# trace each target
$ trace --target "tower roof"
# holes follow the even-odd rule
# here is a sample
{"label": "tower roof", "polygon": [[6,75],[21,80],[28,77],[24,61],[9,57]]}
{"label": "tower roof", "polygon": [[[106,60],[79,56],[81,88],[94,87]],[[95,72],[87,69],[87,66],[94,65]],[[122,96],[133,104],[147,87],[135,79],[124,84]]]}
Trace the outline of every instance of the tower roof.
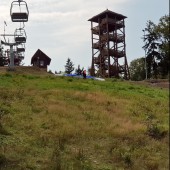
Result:
{"label": "tower roof", "polygon": [[99,14],[95,16],[94,16],[87,21],[97,22],[98,24],[98,20],[99,18],[102,19],[106,17],[106,13],[107,14],[109,18],[114,18],[115,16],[117,20],[121,20],[127,18],[127,17],[121,14],[116,13],[111,11],[107,9],[108,10],[106,10]]}

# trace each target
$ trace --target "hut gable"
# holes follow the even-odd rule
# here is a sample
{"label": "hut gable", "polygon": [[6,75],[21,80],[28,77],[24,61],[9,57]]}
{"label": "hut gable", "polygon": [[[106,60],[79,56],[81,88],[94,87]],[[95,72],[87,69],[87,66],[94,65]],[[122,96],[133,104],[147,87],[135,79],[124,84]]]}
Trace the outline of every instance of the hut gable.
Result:
{"label": "hut gable", "polygon": [[41,68],[47,68],[47,65],[50,65],[51,59],[52,58],[50,58],[44,53],[39,49],[38,49],[31,59],[31,63],[33,66],[37,66]]}

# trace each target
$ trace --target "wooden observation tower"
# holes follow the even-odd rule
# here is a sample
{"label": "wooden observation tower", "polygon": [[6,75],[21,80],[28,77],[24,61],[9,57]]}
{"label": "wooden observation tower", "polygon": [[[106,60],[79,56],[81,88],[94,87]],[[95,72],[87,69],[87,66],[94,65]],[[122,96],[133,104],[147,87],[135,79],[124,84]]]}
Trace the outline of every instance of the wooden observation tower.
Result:
{"label": "wooden observation tower", "polygon": [[117,13],[111,11],[107,9],[103,12],[95,16],[87,21],[91,21],[91,28],[92,50],[92,60],[91,71],[91,75],[93,75],[97,74],[98,76],[105,77],[122,77],[125,79],[130,79],[128,65],[126,55],[125,33],[125,21],[124,21],[127,17]]}

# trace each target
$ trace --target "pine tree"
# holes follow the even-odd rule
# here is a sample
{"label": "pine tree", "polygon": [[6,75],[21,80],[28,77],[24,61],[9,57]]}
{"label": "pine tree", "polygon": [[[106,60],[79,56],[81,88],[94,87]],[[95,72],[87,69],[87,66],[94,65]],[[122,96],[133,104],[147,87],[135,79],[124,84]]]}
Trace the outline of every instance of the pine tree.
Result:
{"label": "pine tree", "polygon": [[65,73],[70,74],[74,69],[74,65],[70,58],[68,58],[66,62],[65,69]]}
{"label": "pine tree", "polygon": [[157,78],[157,76],[167,77],[169,70],[169,57],[170,51],[169,44],[170,40],[169,33],[169,24],[170,18],[168,15],[164,15],[166,16],[161,17],[158,24],[154,24],[152,21],[148,21],[146,26],[145,30],[147,34],[145,35],[144,36],[144,40],[145,44],[143,48],[146,50],[146,60],[147,66],[148,78]]}
{"label": "pine tree", "polygon": [[75,74],[80,75],[82,75],[82,73],[84,69],[84,66],[81,70],[80,65],[77,66],[79,67],[75,70]]}

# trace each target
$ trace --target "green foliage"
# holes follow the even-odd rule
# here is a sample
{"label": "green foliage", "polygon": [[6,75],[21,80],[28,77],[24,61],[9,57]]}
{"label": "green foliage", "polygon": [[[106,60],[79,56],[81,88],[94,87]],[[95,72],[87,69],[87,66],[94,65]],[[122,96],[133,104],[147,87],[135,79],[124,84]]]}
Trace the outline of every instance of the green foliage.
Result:
{"label": "green foliage", "polygon": [[[0,74],[0,114],[1,118],[0,143],[0,164],[2,161],[2,170],[10,169],[14,170],[23,169],[56,169],[67,170],[71,169],[78,170],[94,170],[135,169],[168,169],[168,134],[169,124],[168,109],[169,95],[167,90],[158,88],[153,88],[135,84],[117,79],[108,79],[104,82],[86,79],[88,80],[65,77],[26,75],[9,73],[9,75],[5,74]],[[11,134],[6,136],[3,130]],[[149,127],[149,123],[155,125]]]}
{"label": "green foliage", "polygon": [[7,63],[6,58],[0,56],[0,66],[4,66],[8,64]]}
{"label": "green foliage", "polygon": [[5,163],[6,165],[7,160],[5,156],[4,155],[0,153],[0,167],[2,167]]}
{"label": "green foliage", "polygon": [[131,80],[140,81],[145,79],[145,59],[143,58],[140,58],[136,59],[132,61],[131,62],[129,68],[130,73],[131,77]]}
{"label": "green foliage", "polygon": [[6,59],[3,55],[3,48],[0,43],[0,66],[4,66],[8,64],[7,61],[7,57]]}
{"label": "green foliage", "polygon": [[133,163],[131,156],[132,158],[132,154],[128,152],[124,152],[126,153],[122,153],[121,155],[124,162],[128,167],[131,167]]}
{"label": "green foliage", "polygon": [[70,58],[68,58],[66,62],[65,69],[65,73],[69,74],[73,72],[72,71],[74,70],[74,65]]}
{"label": "green foliage", "polygon": [[81,69],[79,64],[78,67],[75,71],[75,74],[80,75],[82,75],[84,68],[85,67],[82,68]]}
{"label": "green foliage", "polygon": [[147,129],[147,134],[151,137],[155,139],[160,139],[165,138],[168,132],[167,130],[163,130],[163,128],[159,127],[157,123],[151,123],[153,122],[149,123],[148,122]]}
{"label": "green foliage", "polygon": [[73,80],[73,78],[68,78],[67,80],[68,82],[72,82]]}
{"label": "green foliage", "polygon": [[154,24],[152,21],[148,21],[145,29],[146,33],[144,36],[144,40],[145,44],[143,48],[146,50],[147,54],[147,64],[148,78],[156,78],[159,76],[164,77],[168,75],[169,67],[169,53],[170,55],[169,44],[170,40],[169,33],[169,24],[170,18],[168,15],[164,15],[166,16],[161,17],[158,24]]}
{"label": "green foliage", "polygon": [[8,77],[12,77],[12,74],[8,73],[5,73],[4,76]]}

